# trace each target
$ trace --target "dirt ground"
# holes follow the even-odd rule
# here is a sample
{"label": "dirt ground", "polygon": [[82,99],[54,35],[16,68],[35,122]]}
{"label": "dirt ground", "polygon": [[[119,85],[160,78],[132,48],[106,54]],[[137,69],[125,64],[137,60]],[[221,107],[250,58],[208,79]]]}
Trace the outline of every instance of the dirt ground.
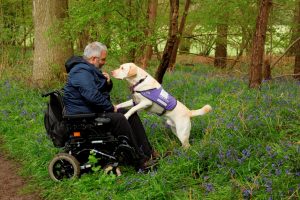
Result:
{"label": "dirt ground", "polygon": [[[6,155],[0,150],[0,200],[41,200],[41,199],[38,194],[39,193],[30,193],[22,191],[26,185],[26,181],[21,177],[17,174],[18,170],[18,165],[14,162],[13,161],[8,159]],[[1,140],[0,143],[1,145]]]}

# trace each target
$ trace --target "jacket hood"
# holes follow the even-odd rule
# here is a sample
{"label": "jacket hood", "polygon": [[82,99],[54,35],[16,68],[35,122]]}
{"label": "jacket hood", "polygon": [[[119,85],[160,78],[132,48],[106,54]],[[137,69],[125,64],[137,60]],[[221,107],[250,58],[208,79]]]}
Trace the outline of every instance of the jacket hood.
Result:
{"label": "jacket hood", "polygon": [[86,60],[79,56],[73,56],[71,57],[67,60],[65,64],[66,72],[69,73],[74,66],[81,63],[84,64],[91,66],[94,66],[86,61]]}

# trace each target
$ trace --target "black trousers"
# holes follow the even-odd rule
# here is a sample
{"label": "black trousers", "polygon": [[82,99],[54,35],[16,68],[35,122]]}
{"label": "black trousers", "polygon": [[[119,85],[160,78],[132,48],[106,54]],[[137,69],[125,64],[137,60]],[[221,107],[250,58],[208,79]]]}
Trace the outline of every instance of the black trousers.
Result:
{"label": "black trousers", "polygon": [[137,113],[135,113],[127,120],[124,115],[127,111],[126,109],[118,109],[118,113],[106,113],[105,116],[111,119],[110,127],[109,128],[113,135],[117,136],[120,135],[124,135],[128,137],[130,141],[132,147],[135,148],[137,154],[138,154],[140,162],[142,160],[149,159],[153,151],[152,147],[146,135],[145,130],[141,121]]}

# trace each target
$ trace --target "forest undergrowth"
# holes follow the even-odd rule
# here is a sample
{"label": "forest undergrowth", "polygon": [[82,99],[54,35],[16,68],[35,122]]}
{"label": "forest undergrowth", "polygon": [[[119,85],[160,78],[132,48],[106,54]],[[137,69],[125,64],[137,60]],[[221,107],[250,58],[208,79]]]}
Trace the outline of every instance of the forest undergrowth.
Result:
{"label": "forest undergrowth", "polygon": [[[46,135],[43,123],[43,113],[46,107],[47,99],[40,97],[43,91],[28,88],[24,82],[20,81],[20,76],[3,75],[0,82],[0,135],[4,142],[4,147],[12,157],[22,164],[22,174],[31,179],[30,184],[39,188],[44,199],[181,199],[299,199],[300,177],[300,102],[300,83],[288,78],[282,78],[263,82],[260,90],[248,90],[248,78],[237,76],[232,72],[224,73],[207,66],[198,65],[192,66],[183,66],[177,65],[175,72],[168,72],[164,78],[163,87],[190,109],[197,109],[208,103],[213,107],[213,112],[201,117],[192,118],[192,128],[190,140],[191,148],[187,150],[182,149],[178,140],[172,133],[161,117],[143,111],[139,113],[146,129],[147,134],[154,148],[162,154],[169,151],[170,155],[160,160],[157,170],[147,173],[137,173],[130,167],[122,167],[123,175],[119,177],[112,175],[106,175],[100,170],[87,174],[83,174],[80,179],[63,181],[59,183],[53,182],[49,177],[47,170],[48,163],[59,150],[55,148]],[[125,82],[114,80],[114,85],[112,96],[113,103],[117,103],[127,100],[131,97]],[[55,87],[61,87],[61,83]]]}

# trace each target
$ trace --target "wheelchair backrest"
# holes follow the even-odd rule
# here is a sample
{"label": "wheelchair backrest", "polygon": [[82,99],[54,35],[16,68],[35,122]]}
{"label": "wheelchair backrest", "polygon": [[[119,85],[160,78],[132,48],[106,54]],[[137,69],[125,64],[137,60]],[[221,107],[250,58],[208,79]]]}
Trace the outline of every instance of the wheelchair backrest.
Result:
{"label": "wheelchair backrest", "polygon": [[55,118],[59,121],[61,121],[63,119],[64,105],[63,100],[63,96],[62,91],[55,91],[51,94],[50,95],[50,99],[49,106],[51,107],[52,111],[55,116]]}
{"label": "wheelchair backrest", "polygon": [[62,91],[57,90],[43,95],[41,96],[45,97],[50,96],[50,100],[47,105],[47,109],[45,112],[44,118],[44,122],[45,128],[53,143],[56,147],[63,147],[65,144],[65,142],[68,138],[68,134],[67,129],[63,120],[64,107],[63,100],[63,95]]}

